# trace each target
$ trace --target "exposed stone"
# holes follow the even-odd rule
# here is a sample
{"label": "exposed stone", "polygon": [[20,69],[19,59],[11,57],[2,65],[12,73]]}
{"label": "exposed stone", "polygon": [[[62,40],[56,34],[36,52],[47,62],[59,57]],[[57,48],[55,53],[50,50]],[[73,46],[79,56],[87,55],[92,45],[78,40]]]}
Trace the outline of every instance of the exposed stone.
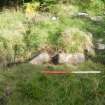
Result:
{"label": "exposed stone", "polygon": [[57,17],[53,16],[51,19],[54,21],[58,20],[57,19]]}
{"label": "exposed stone", "polygon": [[76,53],[72,54],[66,53],[58,53],[56,54],[52,57],[47,53],[44,52],[40,54],[30,61],[30,63],[35,65],[36,64],[41,64],[53,62],[51,63],[56,64],[77,64],[81,63],[85,61],[85,55],[82,53]]}
{"label": "exposed stone", "polygon": [[105,50],[105,44],[97,43],[96,45],[96,49],[101,50]]}
{"label": "exposed stone", "polygon": [[102,21],[103,20],[102,16],[93,16],[95,17],[91,17],[89,18],[93,21],[99,22],[97,21]]}
{"label": "exposed stone", "polygon": [[98,43],[102,43],[104,40],[101,38],[97,40]]}
{"label": "exposed stone", "polygon": [[84,12],[80,12],[76,15],[81,16],[88,16],[90,15]]}
{"label": "exposed stone", "polygon": [[89,14],[88,14],[84,12],[79,12],[74,16],[84,18],[89,18]]}
{"label": "exposed stone", "polygon": [[79,12],[73,16],[84,18],[86,18],[92,21],[98,22],[103,21],[103,17],[101,16],[91,16],[87,13],[83,12]]}
{"label": "exposed stone", "polygon": [[31,64],[42,64],[50,62],[51,58],[50,60],[50,55],[48,53],[44,52],[40,54],[30,61]]}
{"label": "exposed stone", "polygon": [[60,53],[59,56],[59,61],[57,61],[61,64],[77,64],[81,63],[85,61],[85,55],[81,53],[68,54],[66,53]]}

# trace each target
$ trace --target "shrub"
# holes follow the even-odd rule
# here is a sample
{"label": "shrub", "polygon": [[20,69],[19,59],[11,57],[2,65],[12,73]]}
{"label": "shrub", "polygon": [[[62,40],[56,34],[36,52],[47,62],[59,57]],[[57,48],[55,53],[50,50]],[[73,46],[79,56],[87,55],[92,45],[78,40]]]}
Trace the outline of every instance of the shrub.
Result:
{"label": "shrub", "polygon": [[82,31],[77,28],[69,28],[65,30],[65,31],[55,35],[56,36],[52,36],[53,42],[56,43],[51,46],[55,45],[57,49],[62,51],[62,50],[69,53],[80,52],[82,52],[83,54],[84,50],[85,49],[86,49],[90,52],[94,50],[92,50],[93,47],[92,38],[91,34],[87,33]]}
{"label": "shrub", "polygon": [[25,3],[24,6],[25,12],[27,17],[33,17],[34,15],[38,10],[40,6],[40,3],[38,2],[33,2],[31,3]]}

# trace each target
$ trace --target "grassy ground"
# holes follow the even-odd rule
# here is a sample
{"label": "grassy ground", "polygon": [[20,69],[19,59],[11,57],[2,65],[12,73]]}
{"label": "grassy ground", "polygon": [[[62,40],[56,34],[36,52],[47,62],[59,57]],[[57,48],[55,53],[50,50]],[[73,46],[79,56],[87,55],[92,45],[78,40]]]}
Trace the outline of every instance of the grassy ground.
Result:
{"label": "grassy ground", "polygon": [[80,74],[58,75],[45,75],[40,72],[46,69],[46,67],[45,65],[34,66],[27,64],[23,64],[6,69],[5,68],[0,70],[0,105],[104,105],[105,103],[105,84],[104,86],[105,80],[105,66],[100,64],[93,63],[92,61],[88,61],[78,66],[47,66],[50,70],[66,70],[64,69],[73,70],[99,70],[103,73],[99,74],[88,74],[82,75],[84,74]]}

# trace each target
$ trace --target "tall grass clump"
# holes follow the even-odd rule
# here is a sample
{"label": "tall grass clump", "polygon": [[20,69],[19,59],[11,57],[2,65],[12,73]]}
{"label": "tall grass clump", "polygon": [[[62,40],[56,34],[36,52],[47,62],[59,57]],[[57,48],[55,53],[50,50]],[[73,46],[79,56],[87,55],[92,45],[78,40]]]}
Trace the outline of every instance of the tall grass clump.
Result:
{"label": "tall grass clump", "polygon": [[59,50],[62,51],[70,53],[80,52],[83,53],[86,48],[89,52],[93,53],[93,48],[92,50],[93,46],[92,39],[92,35],[89,33],[84,32],[80,30],[77,28],[68,28],[61,32],[59,32],[49,37],[50,41],[52,44],[53,48],[56,48],[59,52]]}
{"label": "tall grass clump", "polygon": [[77,28],[69,28],[71,29],[66,29],[65,31],[61,33],[61,37],[62,36],[59,43],[61,43],[62,49],[63,47],[65,51],[66,50],[68,52],[82,52],[85,50],[83,49],[92,50],[89,48],[93,48],[92,37],[93,36],[89,33],[84,32],[80,30]]}
{"label": "tall grass clump", "polygon": [[41,14],[37,14],[32,20],[31,22],[30,20],[30,24],[29,22],[26,27],[27,27],[26,33],[24,35],[24,41],[26,45],[28,50],[31,51],[32,54],[35,54],[37,52],[49,49],[50,47],[51,49],[51,45],[55,43],[50,43],[51,40],[49,40],[49,37],[54,37],[54,33],[55,35],[56,33],[59,28],[59,21],[57,20],[55,21],[51,20],[51,16],[48,16],[46,13],[45,15]]}
{"label": "tall grass clump", "polygon": [[[3,58],[3,61],[8,63],[9,62],[13,62],[17,59],[18,61],[20,58],[22,59],[24,58],[21,58],[24,54],[22,53],[24,53],[24,49],[25,45],[22,40],[23,40],[23,33],[25,33],[25,28],[23,24],[25,18],[23,14],[20,12],[12,12],[12,13],[9,11],[5,11],[2,13],[0,13],[0,44],[1,50],[0,54],[1,58],[0,56],[1,62]],[[17,53],[17,58],[16,56]]]}
{"label": "tall grass clump", "polygon": [[34,26],[36,25],[32,25],[29,29],[29,26],[25,34],[24,35],[24,40],[23,40],[26,45],[27,50],[32,53],[33,51],[34,53],[39,51],[40,49],[41,51],[41,47],[42,49],[45,45],[47,41],[47,37],[48,35],[47,31],[43,30],[41,30],[37,27]]}

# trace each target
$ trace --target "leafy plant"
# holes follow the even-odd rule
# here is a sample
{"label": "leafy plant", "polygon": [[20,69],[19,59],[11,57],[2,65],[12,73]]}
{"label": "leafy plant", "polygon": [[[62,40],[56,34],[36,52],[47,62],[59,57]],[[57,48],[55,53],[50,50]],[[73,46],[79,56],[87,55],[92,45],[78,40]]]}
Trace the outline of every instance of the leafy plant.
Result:
{"label": "leafy plant", "polygon": [[33,13],[38,10],[38,9],[40,5],[40,3],[38,2],[34,2],[30,3],[25,3],[24,5],[26,13],[31,13],[29,14]]}

